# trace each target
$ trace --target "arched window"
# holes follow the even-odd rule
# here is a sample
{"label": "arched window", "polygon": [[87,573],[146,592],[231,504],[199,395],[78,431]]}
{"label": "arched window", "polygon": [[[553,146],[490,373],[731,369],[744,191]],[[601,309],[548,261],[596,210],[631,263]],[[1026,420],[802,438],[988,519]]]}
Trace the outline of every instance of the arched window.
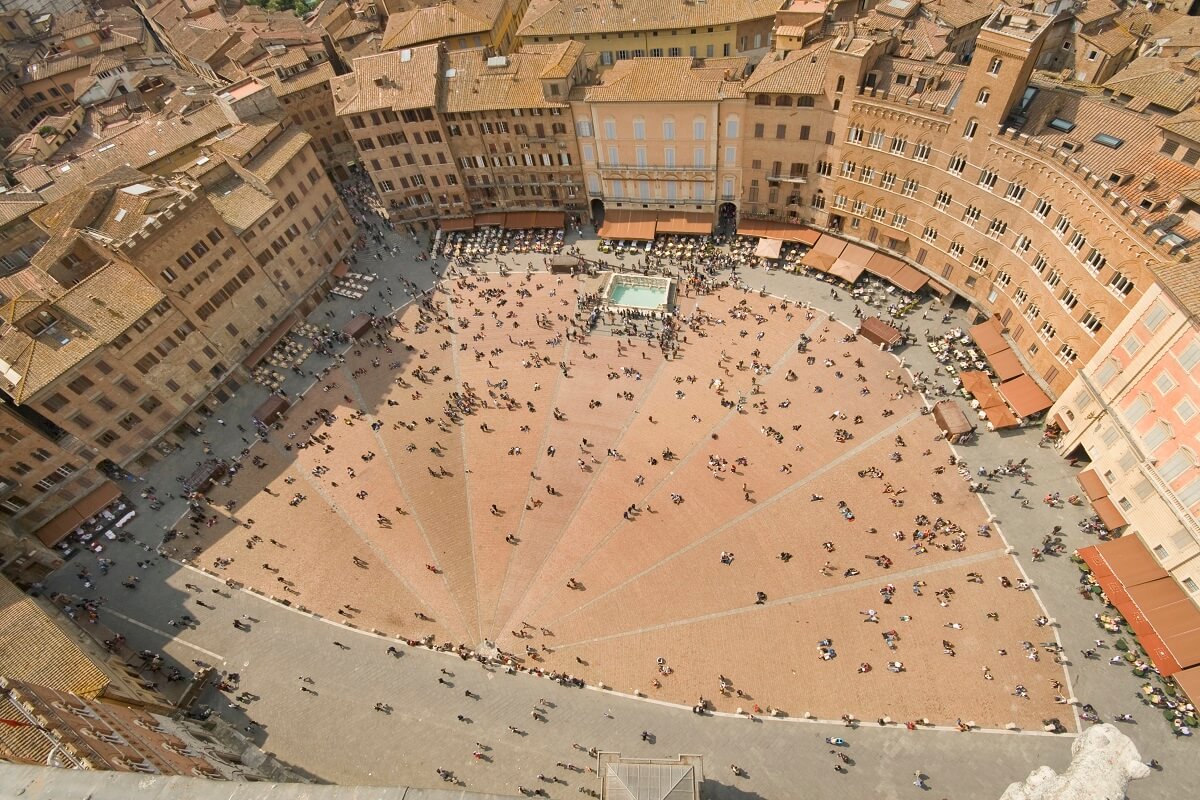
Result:
{"label": "arched window", "polygon": [[675,138],[675,123],[673,119],[668,118],[663,120],[663,139],[666,141],[673,141]]}
{"label": "arched window", "polygon": [[774,105],[778,107],[790,107],[793,105],[793,101],[791,97],[786,95],[780,95],[775,98]]}
{"label": "arched window", "polygon": [[800,107],[813,107],[815,104],[815,99],[811,96],[806,95],[798,97],[797,105]]}
{"label": "arched window", "polygon": [[645,119],[638,117],[633,120],[633,138],[636,140],[644,140],[646,137],[646,130]]}
{"label": "arched window", "polygon": [[967,123],[964,129],[963,138],[970,140],[973,139],[977,132],[978,128],[978,121],[974,119],[970,119]]}
{"label": "arched window", "polygon": [[731,139],[736,139],[739,134],[739,119],[735,114],[726,119],[726,138]]}
{"label": "arched window", "polygon": [[771,101],[769,96],[760,94],[755,96],[754,105],[759,106],[769,106]]}

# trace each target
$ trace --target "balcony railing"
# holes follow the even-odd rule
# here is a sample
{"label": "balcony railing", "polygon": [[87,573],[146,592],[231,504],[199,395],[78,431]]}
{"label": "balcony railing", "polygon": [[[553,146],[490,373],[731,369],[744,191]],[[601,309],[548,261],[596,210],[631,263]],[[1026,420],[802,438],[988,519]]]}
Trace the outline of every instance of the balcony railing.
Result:
{"label": "balcony railing", "polygon": [[673,172],[677,173],[688,172],[716,172],[716,165],[695,166],[691,165],[681,165],[669,166],[663,165],[598,163],[598,168],[606,170],[657,172]]}

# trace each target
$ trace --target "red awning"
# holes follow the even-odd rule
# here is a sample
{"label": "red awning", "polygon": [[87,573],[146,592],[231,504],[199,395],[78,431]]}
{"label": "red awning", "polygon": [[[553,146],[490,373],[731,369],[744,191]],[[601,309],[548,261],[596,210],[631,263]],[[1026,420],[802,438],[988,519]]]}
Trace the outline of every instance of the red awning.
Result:
{"label": "red awning", "polygon": [[288,314],[242,362],[245,366],[254,367],[280,342],[297,322],[299,318],[294,314]]}
{"label": "red awning", "polygon": [[928,288],[935,293],[944,298],[954,293],[954,290],[937,281],[929,280],[927,283]]}
{"label": "red awning", "polygon": [[1089,566],[1111,604],[1115,606],[1133,629],[1160,673],[1167,676],[1200,663],[1200,611],[1190,597],[1168,574],[1137,535],[1130,535],[1079,550],[1079,555]]}
{"label": "red awning", "polygon": [[508,230],[520,230],[532,228],[536,218],[534,212],[512,212],[505,215],[503,227]]}
{"label": "red awning", "polygon": [[806,226],[769,219],[743,217],[738,221],[737,234],[742,236],[779,239],[782,241],[798,243],[813,246],[821,236],[820,232]]}
{"label": "red awning", "polygon": [[910,293],[916,293],[927,284],[928,278],[923,272],[908,264],[903,264],[901,270],[888,279],[899,288]]}
{"label": "red awning", "polygon": [[1200,666],[1196,666],[1183,670],[1173,676],[1176,683],[1188,698],[1193,705],[1200,706]]}
{"label": "red awning", "polygon": [[640,210],[612,209],[605,212],[605,219],[599,231],[601,238],[617,240],[633,240],[652,241],[656,236],[657,216],[654,211]]}
{"label": "red awning", "polygon": [[1085,469],[1078,473],[1076,477],[1089,499],[1094,501],[1107,496],[1108,494],[1107,488],[1100,478],[1093,469]]}
{"label": "red awning", "polygon": [[1105,526],[1110,531],[1114,531],[1123,527],[1128,524],[1118,508],[1113,502],[1110,497],[1104,497],[1092,501],[1093,508]]}
{"label": "red awning", "polygon": [[807,253],[803,257],[801,263],[826,273],[846,248],[846,242],[835,237],[823,234]]}
{"label": "red awning", "polygon": [[657,221],[657,234],[709,235],[712,231],[713,227],[712,214],[700,212],[664,211],[658,212]]}
{"label": "red awning", "polygon": [[1006,381],[1024,375],[1024,370],[1016,354],[1009,347],[989,355],[987,358],[1000,381]]}
{"label": "red awning", "polygon": [[534,221],[532,227],[543,229],[563,229],[565,226],[565,212],[559,211],[537,211],[534,216]]}
{"label": "red awning", "polygon": [[503,224],[506,216],[504,212],[491,212],[475,215],[475,222],[476,226],[499,226]]}
{"label": "red awning", "polygon": [[902,261],[881,252],[874,252],[866,265],[866,271],[883,279],[889,279],[900,271],[906,265]]}
{"label": "red awning", "polygon": [[449,232],[470,230],[475,227],[475,220],[473,216],[466,216],[468,217],[444,218],[440,220],[440,226],[442,231]]}
{"label": "red awning", "polygon": [[1027,417],[1049,409],[1053,402],[1029,375],[1023,374],[1019,377],[1002,382],[999,390],[1009,404],[1020,417]]}
{"label": "red awning", "polygon": [[1002,335],[1002,327],[998,319],[992,318],[985,322],[971,327],[969,333],[985,355],[1000,351],[1009,347]]}
{"label": "red awning", "polygon": [[72,531],[94,516],[121,496],[121,489],[113,482],[106,480],[99,486],[48,521],[37,530],[36,536],[46,546],[51,547],[58,543]]}

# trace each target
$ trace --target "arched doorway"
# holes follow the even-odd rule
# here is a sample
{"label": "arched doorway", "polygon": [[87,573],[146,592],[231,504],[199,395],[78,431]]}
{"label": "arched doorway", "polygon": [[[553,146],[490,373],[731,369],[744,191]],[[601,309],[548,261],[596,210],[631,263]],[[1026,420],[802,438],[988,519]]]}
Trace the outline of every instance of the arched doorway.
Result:
{"label": "arched doorway", "polygon": [[603,224],[605,210],[603,200],[599,198],[593,198],[590,203],[591,220],[594,228],[597,229]]}
{"label": "arched doorway", "polygon": [[720,205],[718,211],[718,233],[723,234],[731,234],[736,230],[737,222],[737,208],[735,204],[731,202],[725,202]]}

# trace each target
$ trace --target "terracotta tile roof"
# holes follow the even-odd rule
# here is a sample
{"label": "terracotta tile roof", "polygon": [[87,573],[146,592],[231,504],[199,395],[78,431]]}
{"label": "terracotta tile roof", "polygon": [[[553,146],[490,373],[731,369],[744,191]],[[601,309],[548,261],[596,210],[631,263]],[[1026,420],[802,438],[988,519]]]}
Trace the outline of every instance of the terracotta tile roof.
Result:
{"label": "terracotta tile roof", "polygon": [[1081,34],[1081,38],[1090,43],[1108,55],[1118,55],[1135,45],[1137,41],[1135,37],[1123,28],[1115,25],[1098,32]]}
{"label": "terracotta tile roof", "polygon": [[1167,8],[1160,7],[1153,11],[1149,10],[1142,4],[1135,4],[1123,11],[1117,18],[1117,22],[1124,27],[1134,35],[1139,36],[1148,28],[1151,38],[1157,38],[1157,33],[1183,16],[1177,12]]}
{"label": "terracotta tile roof", "polygon": [[[0,382],[17,403],[25,402],[102,346],[110,342],[163,299],[163,294],[130,265],[112,260],[50,302],[50,311],[69,316],[78,323],[78,328],[64,334],[65,342],[52,341],[47,337],[32,338],[19,329],[12,329],[0,342],[0,359],[11,365],[19,377],[15,384],[2,377]],[[0,613],[0,632],[3,627],[2,611]],[[4,654],[0,644],[0,660]],[[32,678],[33,682],[46,683]]]}
{"label": "terracotta tile roof", "polygon": [[91,59],[85,56],[69,55],[42,61],[36,61],[26,64],[24,76],[19,82],[25,84],[53,77],[76,70],[86,71],[90,65]]}
{"label": "terracotta tile roof", "polygon": [[210,104],[184,117],[157,117],[133,124],[119,134],[99,143],[88,150],[78,153],[78,159],[46,168],[25,168],[15,174],[28,188],[39,192],[44,199],[52,201],[124,164],[140,169],[164,159],[169,155],[188,150],[210,137],[216,131],[229,126],[229,121],[218,106]]}
{"label": "terracotta tile roof", "polygon": [[[963,65],[946,64],[884,56],[876,65],[881,77],[877,81],[877,90],[882,93],[899,97],[919,99],[924,102],[945,105],[949,103],[959,90],[966,76],[967,68]],[[926,83],[920,92],[916,92],[916,85],[922,77]],[[905,84],[896,83],[899,75],[908,76]]]}
{"label": "terracotta tile roof", "polygon": [[[544,79],[560,79],[568,77],[575,68],[580,57],[586,48],[582,43],[571,41],[555,45],[547,46],[544,51],[551,56],[539,76]],[[523,47],[523,52],[532,53],[543,52],[536,44]]]}
{"label": "terracotta tile roof", "polygon": [[369,20],[361,18],[349,19],[338,33],[336,38],[340,40],[362,35],[378,30],[377,24]]}
{"label": "terracotta tile roof", "polygon": [[933,0],[923,4],[924,10],[928,13],[952,28],[957,29],[964,28],[979,22],[990,15],[996,4],[993,0],[989,2],[985,0]]}
{"label": "terracotta tile roof", "polygon": [[261,192],[237,176],[221,182],[206,193],[206,197],[225,221],[236,230],[240,232],[251,227],[276,204],[276,200],[270,196]]}
{"label": "terracotta tile roof", "polygon": [[1158,30],[1154,36],[1155,40],[1166,40],[1167,46],[1182,47],[1195,46],[1200,45],[1200,17],[1183,16]]}
{"label": "terracotta tile roof", "polygon": [[830,41],[825,41],[801,50],[788,53],[786,57],[781,59],[769,56],[763,59],[743,84],[743,90],[747,93],[778,93],[815,95],[823,92]]}
{"label": "terracotta tile roof", "polygon": [[[454,113],[499,109],[565,107],[566,95],[557,100],[548,100],[544,94],[540,78],[546,70],[561,71],[564,53],[578,59],[584,48],[581,42],[565,42],[558,45],[532,45],[508,56],[505,66],[488,67],[485,52],[472,50],[450,53],[442,84],[443,111]],[[574,66],[575,61],[571,61],[567,71]]]}
{"label": "terracotta tile roof", "polygon": [[1084,25],[1119,14],[1122,9],[1111,0],[1088,0],[1078,12],[1073,16]]}
{"label": "terracotta tile roof", "polygon": [[254,74],[269,84],[278,98],[322,84],[328,85],[329,81],[336,76],[331,64],[326,61],[317,64],[296,74],[281,79],[271,70],[261,70]]}
{"label": "terracotta tile roof", "polygon": [[532,0],[520,23],[518,33],[521,37],[570,34],[688,28],[733,24],[751,20],[772,18],[783,4],[782,0],[710,0],[688,4],[675,0],[623,0],[619,6],[608,3],[578,2],[574,0]]}
{"label": "terracotta tile roof", "polygon": [[437,45],[388,52],[353,60],[353,74],[337,77],[331,80],[336,111],[340,116],[387,108],[398,110],[433,107],[437,104],[437,77],[440,71]]}
{"label": "terracotta tile roof", "polygon": [[264,182],[269,182],[301,151],[311,142],[311,136],[297,126],[291,126],[285,130],[260,153],[244,165],[246,169]]}
{"label": "terracotta tile roof", "polygon": [[92,699],[97,698],[109,682],[103,671],[97,668],[80,647],[56,625],[50,614],[6,579],[0,578],[0,666],[3,675]]}
{"label": "terracotta tile roof", "polygon": [[1159,125],[1162,129],[1200,145],[1200,107],[1194,107],[1170,118],[1159,121]]}
{"label": "terracotta tile roof", "polygon": [[705,60],[697,66],[693,66],[693,59],[688,57],[675,58],[639,58],[619,61],[601,76],[602,84],[586,87],[585,98],[590,102],[704,102],[744,96],[740,80],[748,60],[742,57]]}
{"label": "terracotta tile roof", "polygon": [[45,201],[37,194],[32,192],[9,192],[0,195],[0,228],[16,220],[23,218],[33,211],[45,205]]}
{"label": "terracotta tile roof", "polygon": [[1200,77],[1189,75],[1174,68],[1172,62],[1160,58],[1144,57],[1135,60],[1107,81],[1103,86],[1119,95],[1127,95],[1137,98],[1143,98],[1156,105],[1175,111],[1181,111],[1193,104],[1200,91]]}
{"label": "terracotta tile roof", "polygon": [[430,6],[414,8],[388,17],[381,44],[381,50],[385,51],[414,46],[450,38],[491,32],[497,15],[505,4],[494,0],[486,0],[476,5],[460,5],[453,2],[442,2]]}
{"label": "terracotta tile roof", "polygon": [[[44,765],[57,745],[54,740],[32,726],[18,726],[0,725],[0,754],[7,760],[37,765]],[[12,720],[24,720],[24,715],[6,693],[0,693],[0,718]]]}

